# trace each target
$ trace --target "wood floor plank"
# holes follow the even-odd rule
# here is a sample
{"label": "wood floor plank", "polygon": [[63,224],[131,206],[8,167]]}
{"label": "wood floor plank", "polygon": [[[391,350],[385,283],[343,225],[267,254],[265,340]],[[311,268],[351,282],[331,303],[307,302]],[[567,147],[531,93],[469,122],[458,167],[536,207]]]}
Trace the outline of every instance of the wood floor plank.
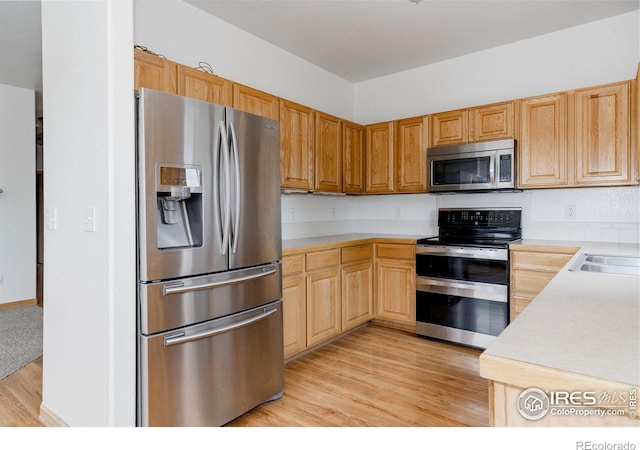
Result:
{"label": "wood floor plank", "polygon": [[[292,362],[285,367],[285,390],[281,399],[259,406],[233,421],[227,426],[288,427],[447,427],[488,426],[488,382],[479,376],[478,358],[481,351],[420,338],[408,332],[371,325],[362,328]],[[42,357],[0,381],[0,426],[42,426],[38,420],[42,384]]]}
{"label": "wood floor plank", "polygon": [[481,351],[418,338],[410,333],[369,325],[291,363],[285,368],[285,392],[283,398],[260,406],[232,422],[228,426],[380,426],[388,427],[412,426],[488,426],[488,383],[479,376],[478,358]]}

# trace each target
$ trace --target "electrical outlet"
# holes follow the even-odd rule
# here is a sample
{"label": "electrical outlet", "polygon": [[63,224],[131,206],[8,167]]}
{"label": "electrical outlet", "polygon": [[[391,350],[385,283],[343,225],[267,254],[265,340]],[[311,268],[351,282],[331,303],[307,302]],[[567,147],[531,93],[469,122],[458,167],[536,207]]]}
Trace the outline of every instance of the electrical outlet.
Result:
{"label": "electrical outlet", "polygon": [[290,218],[291,220],[295,220],[296,214],[296,209],[294,208],[290,208]]}
{"label": "electrical outlet", "polygon": [[336,212],[335,207],[331,207],[329,212],[331,220],[336,218]]}
{"label": "electrical outlet", "polygon": [[0,285],[4,284],[3,283],[3,274],[0,273]]}
{"label": "electrical outlet", "polygon": [[574,205],[565,205],[565,218],[568,219],[575,219],[576,217],[576,206]]}
{"label": "electrical outlet", "polygon": [[403,214],[403,211],[401,207],[396,207],[395,210],[395,218],[400,219],[398,218],[402,218]]}

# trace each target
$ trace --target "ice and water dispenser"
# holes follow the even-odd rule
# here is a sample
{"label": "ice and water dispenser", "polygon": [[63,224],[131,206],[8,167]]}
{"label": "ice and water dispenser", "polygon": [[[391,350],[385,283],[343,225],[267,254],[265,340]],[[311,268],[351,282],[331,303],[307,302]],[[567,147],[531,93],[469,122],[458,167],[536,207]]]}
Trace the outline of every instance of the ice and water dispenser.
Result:
{"label": "ice and water dispenser", "polygon": [[202,169],[198,166],[186,165],[182,166],[174,165],[159,165],[156,178],[157,214],[157,248],[166,249],[186,247],[201,247],[203,240],[202,178]]}

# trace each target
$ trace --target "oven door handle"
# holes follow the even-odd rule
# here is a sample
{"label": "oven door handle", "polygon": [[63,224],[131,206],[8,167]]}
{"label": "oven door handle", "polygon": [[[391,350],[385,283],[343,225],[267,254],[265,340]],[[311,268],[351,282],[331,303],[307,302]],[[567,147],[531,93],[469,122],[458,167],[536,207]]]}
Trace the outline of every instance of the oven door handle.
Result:
{"label": "oven door handle", "polygon": [[418,276],[416,279],[416,290],[422,292],[426,292],[438,294],[481,299],[505,303],[508,303],[508,293],[507,286],[501,285],[451,280],[436,279],[427,277]]}
{"label": "oven door handle", "polygon": [[418,245],[416,248],[416,255],[422,255],[445,256],[478,259],[508,261],[508,254],[506,249],[481,249],[461,248],[445,246],[422,246]]}

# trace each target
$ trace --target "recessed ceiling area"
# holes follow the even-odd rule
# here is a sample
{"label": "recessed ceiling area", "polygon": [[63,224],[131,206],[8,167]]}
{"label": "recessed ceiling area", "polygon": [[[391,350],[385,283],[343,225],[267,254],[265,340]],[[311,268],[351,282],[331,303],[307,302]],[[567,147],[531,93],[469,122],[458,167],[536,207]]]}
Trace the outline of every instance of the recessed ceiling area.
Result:
{"label": "recessed ceiling area", "polygon": [[241,1],[210,1],[187,0],[192,5],[353,83],[398,72],[464,55],[636,10],[639,6],[639,1],[526,0],[476,1],[454,0],[422,0],[418,3],[406,0],[366,1]]}

